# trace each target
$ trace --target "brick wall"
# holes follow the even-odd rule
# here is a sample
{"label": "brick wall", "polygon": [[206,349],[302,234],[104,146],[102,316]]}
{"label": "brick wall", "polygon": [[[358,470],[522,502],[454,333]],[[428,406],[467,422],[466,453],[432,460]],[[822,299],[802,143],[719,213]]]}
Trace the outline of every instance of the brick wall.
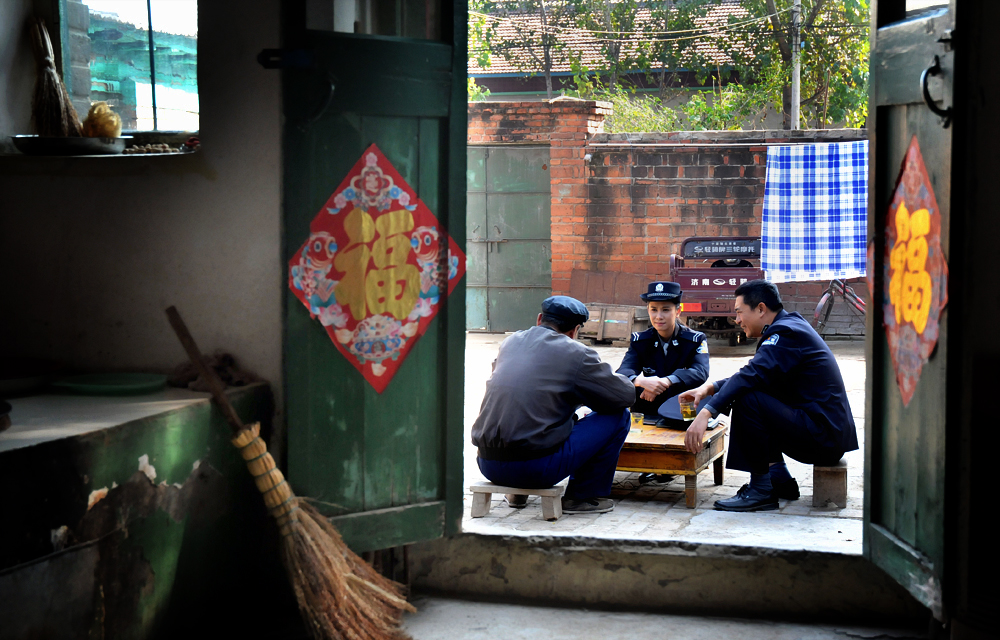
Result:
{"label": "brick wall", "polygon": [[[748,131],[603,134],[603,120],[612,107],[609,103],[559,100],[549,103],[473,103],[469,105],[469,144],[551,143],[551,183],[552,285],[554,293],[585,295],[587,302],[624,302],[635,299],[648,281],[667,277],[670,254],[679,252],[682,240],[692,236],[759,236],[768,145],[792,142],[828,142],[864,139],[864,130]],[[809,317],[826,285],[818,282],[782,284],[780,288],[788,308]],[[829,333],[852,335],[863,334],[863,323],[840,303],[835,305]],[[867,299],[867,289],[862,283],[854,289]]]}

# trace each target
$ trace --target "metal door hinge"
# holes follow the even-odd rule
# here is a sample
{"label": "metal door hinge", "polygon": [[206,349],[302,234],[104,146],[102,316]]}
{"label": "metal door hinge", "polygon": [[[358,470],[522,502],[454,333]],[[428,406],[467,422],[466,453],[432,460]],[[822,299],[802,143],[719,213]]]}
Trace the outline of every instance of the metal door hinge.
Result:
{"label": "metal door hinge", "polygon": [[953,39],[954,31],[951,29],[944,31],[942,35],[937,41],[942,44],[944,48],[945,52],[950,52],[953,48]]}

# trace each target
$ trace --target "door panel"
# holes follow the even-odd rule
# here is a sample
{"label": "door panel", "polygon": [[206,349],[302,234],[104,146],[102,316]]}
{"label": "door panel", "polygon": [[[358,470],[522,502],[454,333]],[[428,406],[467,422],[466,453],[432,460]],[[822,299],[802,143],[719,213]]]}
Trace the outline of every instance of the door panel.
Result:
{"label": "door panel", "polygon": [[467,308],[466,329],[476,331],[486,331],[488,327],[488,292],[485,286],[480,287],[472,286],[471,281],[467,287]]}
{"label": "door panel", "polygon": [[[876,304],[869,305],[866,416],[865,555],[895,578],[939,618],[943,615],[942,582],[945,570],[945,428],[947,411],[948,311],[942,313],[937,349],[923,368],[918,387],[908,407],[903,407],[882,323],[884,232],[890,199],[910,140],[916,135],[941,214],[941,245],[946,258],[949,254],[951,151],[952,129],[943,127],[941,120],[924,103],[920,85],[921,73],[938,55],[944,74],[928,86],[932,96],[945,99],[937,106],[950,106],[954,56],[940,40],[952,27],[951,12],[943,10],[880,27],[873,35],[871,66],[872,76],[869,127],[874,133],[871,148],[869,240],[874,243],[874,261],[871,276]],[[901,17],[899,7],[887,1],[875,10],[894,11]]]}
{"label": "door panel", "polygon": [[549,159],[548,148],[515,146],[507,147],[490,147],[487,162],[487,175],[490,192],[533,192],[550,193],[550,178],[547,170]]}
{"label": "door panel", "polygon": [[[324,329],[293,296],[287,296],[285,321],[286,417],[288,428],[288,476],[297,494],[319,499],[317,506],[334,520],[346,542],[357,552],[413,542],[456,532],[460,526],[461,494],[462,389],[460,384],[464,335],[453,326],[464,318],[464,283],[460,283],[415,345],[383,393],[379,395],[335,347]],[[296,44],[316,58],[313,68],[284,70],[284,192],[285,256],[291,256],[309,234],[309,223],[367,147],[374,142],[460,245],[465,245],[464,189],[450,189],[456,163],[465,171],[464,113],[457,122],[449,117],[458,101],[452,90],[465,95],[464,74],[455,86],[451,79],[465,72],[464,39],[457,48],[441,43],[314,31],[295,32]],[[454,7],[462,28],[446,31],[465,38],[464,4]],[[462,145],[452,144],[457,133]]]}
{"label": "door panel", "polygon": [[[539,269],[538,265],[547,264],[550,249],[548,241],[520,241],[515,240],[502,243],[494,243],[494,251],[487,257],[489,268],[488,279],[491,290],[497,287],[538,287],[547,291],[551,291],[551,274]],[[539,309],[535,309],[533,313],[538,314]]]}
{"label": "door panel", "polygon": [[467,191],[471,193],[474,192],[486,192],[486,147],[469,147],[467,153]]}
{"label": "door panel", "polygon": [[515,239],[524,239],[549,241],[551,237],[551,220],[550,216],[551,196],[548,191],[543,194],[533,193],[507,193],[490,198],[487,214],[490,226],[491,237],[510,240]]}
{"label": "door panel", "polygon": [[[491,288],[489,292],[489,309],[491,326],[525,328],[534,324],[541,307],[541,302],[551,294],[551,289],[535,288]],[[530,316],[530,322],[525,320]]]}
{"label": "door panel", "polygon": [[487,147],[470,147],[467,174],[468,203],[467,224],[470,251],[467,273],[469,277],[467,329],[498,332],[519,330],[534,324],[542,300],[551,295],[551,203],[548,147],[531,146],[491,146]]}
{"label": "door panel", "polygon": [[467,247],[467,258],[469,266],[466,273],[466,277],[468,280],[468,287],[470,291],[474,288],[479,287],[486,287],[487,281],[487,259],[486,255],[488,246],[485,240],[478,241],[472,238]]}

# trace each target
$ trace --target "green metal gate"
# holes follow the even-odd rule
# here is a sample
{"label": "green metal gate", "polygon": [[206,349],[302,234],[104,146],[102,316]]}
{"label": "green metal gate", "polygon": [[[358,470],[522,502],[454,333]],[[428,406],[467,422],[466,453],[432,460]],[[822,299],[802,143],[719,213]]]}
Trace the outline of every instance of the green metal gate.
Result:
{"label": "green metal gate", "polygon": [[551,249],[549,148],[545,146],[477,146],[468,148],[467,195],[467,306],[466,327],[470,330],[494,332],[516,331],[534,325],[541,301],[551,294]]}

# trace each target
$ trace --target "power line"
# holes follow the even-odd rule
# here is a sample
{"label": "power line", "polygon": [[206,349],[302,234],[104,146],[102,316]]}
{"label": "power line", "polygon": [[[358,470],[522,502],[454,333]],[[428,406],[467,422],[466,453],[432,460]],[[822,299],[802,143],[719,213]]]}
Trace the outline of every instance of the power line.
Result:
{"label": "power line", "polygon": [[[770,19],[791,10],[790,8],[777,11],[773,14],[769,14],[741,22],[715,26],[702,27],[691,29],[668,31],[609,31],[595,30],[578,27],[563,27],[555,25],[546,25],[540,26],[544,33],[546,30],[555,31],[565,31],[590,34],[597,34],[617,36],[628,35],[667,35],[691,33],[700,33],[698,37],[712,33],[719,33],[729,31],[741,26],[755,23]],[[504,16],[496,16],[473,11],[468,14],[499,22],[524,23],[528,20]]]}

